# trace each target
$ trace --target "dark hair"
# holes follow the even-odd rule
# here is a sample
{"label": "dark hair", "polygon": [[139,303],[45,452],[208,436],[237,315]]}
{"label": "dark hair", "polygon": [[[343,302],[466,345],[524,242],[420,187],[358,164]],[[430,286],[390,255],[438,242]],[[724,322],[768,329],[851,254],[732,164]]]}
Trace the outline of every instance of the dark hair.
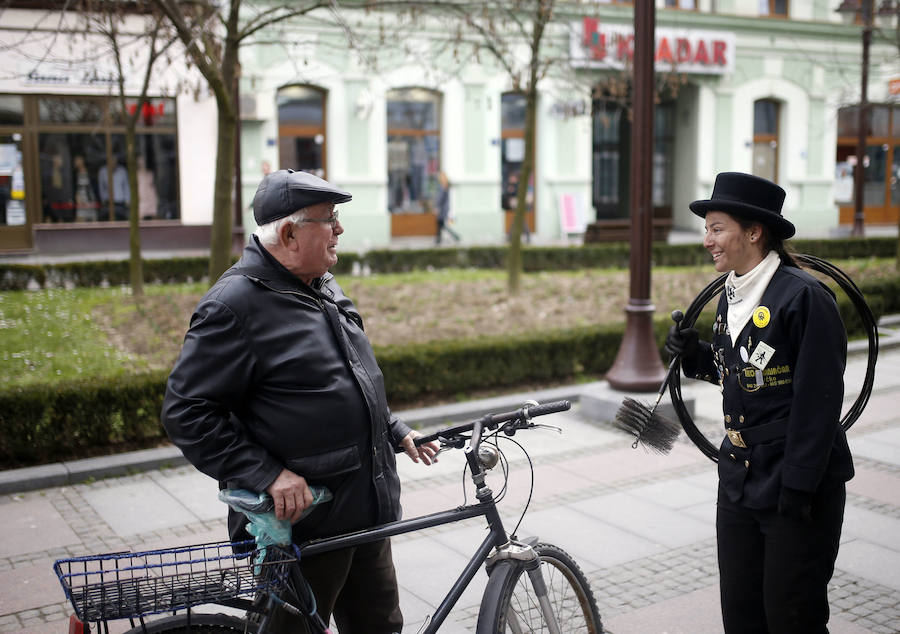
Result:
{"label": "dark hair", "polygon": [[764,253],[771,251],[775,251],[783,264],[797,268],[801,268],[797,260],[793,257],[792,252],[785,244],[783,239],[776,237],[773,231],[766,225],[757,221],[751,221],[740,218],[736,218],[743,229],[748,230],[754,225],[758,225],[762,228],[761,235],[761,246]]}

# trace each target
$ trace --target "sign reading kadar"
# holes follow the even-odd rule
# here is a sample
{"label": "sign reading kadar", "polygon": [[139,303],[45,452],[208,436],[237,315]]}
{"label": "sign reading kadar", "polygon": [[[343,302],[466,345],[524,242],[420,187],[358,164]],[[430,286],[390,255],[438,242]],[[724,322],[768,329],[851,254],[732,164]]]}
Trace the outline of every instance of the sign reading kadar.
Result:
{"label": "sign reading kadar", "polygon": [[[657,71],[705,74],[724,74],[734,71],[735,39],[733,32],[710,31],[687,29],[674,29],[660,27],[655,30],[655,65]],[[570,52],[573,65],[578,67],[624,69],[632,60],[634,53],[634,28],[624,24],[604,24],[593,18],[585,17],[580,25],[574,25],[570,39]]]}

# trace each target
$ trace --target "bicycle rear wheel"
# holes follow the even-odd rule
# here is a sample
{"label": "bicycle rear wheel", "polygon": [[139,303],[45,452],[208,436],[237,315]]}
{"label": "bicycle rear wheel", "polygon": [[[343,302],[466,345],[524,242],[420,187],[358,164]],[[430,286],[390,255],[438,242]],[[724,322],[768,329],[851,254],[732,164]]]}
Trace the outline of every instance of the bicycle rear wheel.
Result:
{"label": "bicycle rear wheel", "polygon": [[209,614],[191,613],[190,618],[185,614],[168,617],[149,622],[144,626],[139,626],[130,630],[125,634],[189,634],[193,633],[210,634],[226,634],[245,633],[252,634],[256,632],[256,625],[234,616],[223,614]]}
{"label": "bicycle rear wheel", "polygon": [[[494,634],[528,632],[549,632],[541,608],[523,563],[508,560],[497,564],[491,572],[479,612],[477,628],[477,634]],[[534,547],[540,559],[542,575],[548,591],[548,598],[563,634],[602,634],[603,628],[596,602],[588,582],[580,568],[566,551],[550,544],[540,543]]]}

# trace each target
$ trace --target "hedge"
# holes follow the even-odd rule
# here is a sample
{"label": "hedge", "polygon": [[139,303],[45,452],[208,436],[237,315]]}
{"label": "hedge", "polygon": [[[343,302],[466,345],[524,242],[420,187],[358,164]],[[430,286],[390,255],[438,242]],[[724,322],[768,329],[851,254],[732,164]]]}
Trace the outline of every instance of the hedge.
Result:
{"label": "hedge", "polygon": [[[505,267],[507,246],[474,246],[469,247],[422,249],[413,250],[391,249],[372,250],[362,253],[342,252],[333,272],[338,275],[368,272],[375,273],[393,273],[448,268],[501,269]],[[116,286],[129,284],[128,260],[118,261],[98,261],[33,265],[0,263],[0,291],[33,288],[80,286]],[[630,245],[624,242],[577,246],[523,247],[523,269],[527,272],[583,269],[588,268],[625,268],[629,267]],[[881,257],[894,258],[897,252],[897,239],[889,237],[809,240],[796,239],[789,242],[794,251],[814,255],[826,259]],[[144,282],[172,283],[206,280],[208,272],[208,257],[187,258],[151,259],[143,261]],[[709,255],[699,243],[674,245],[653,243],[651,259],[654,266],[683,266],[709,263]]]}
{"label": "hedge", "polygon": [[[151,446],[166,437],[158,419],[164,392],[165,372],[118,377],[103,377],[14,388],[0,388],[0,467],[22,466],[73,459],[122,447]],[[612,365],[622,338],[623,324],[524,335],[376,348],[376,355],[384,373],[389,400],[395,407],[424,397],[452,396],[483,388],[510,388],[527,384],[570,380],[581,375],[601,376]],[[865,284],[860,287],[876,317],[900,311],[900,277]],[[865,334],[851,302],[841,293],[838,304],[852,338]],[[657,315],[654,325],[657,344],[661,347],[670,322],[666,315]],[[700,332],[708,332],[710,323],[697,323]]]}

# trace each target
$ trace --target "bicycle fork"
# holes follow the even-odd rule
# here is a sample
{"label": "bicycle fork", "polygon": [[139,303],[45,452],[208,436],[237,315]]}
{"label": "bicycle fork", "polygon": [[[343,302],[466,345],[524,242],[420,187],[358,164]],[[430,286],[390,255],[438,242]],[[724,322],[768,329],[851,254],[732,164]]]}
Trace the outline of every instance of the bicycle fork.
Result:
{"label": "bicycle fork", "polygon": [[[532,544],[511,541],[491,556],[491,560],[510,560],[522,562],[538,601],[544,621],[550,634],[561,634],[560,625],[550,602],[547,587],[541,569],[540,558]],[[507,615],[507,626],[513,634],[522,634],[527,631],[521,624],[514,610],[510,609]],[[528,541],[537,542],[536,538],[532,538]]]}

